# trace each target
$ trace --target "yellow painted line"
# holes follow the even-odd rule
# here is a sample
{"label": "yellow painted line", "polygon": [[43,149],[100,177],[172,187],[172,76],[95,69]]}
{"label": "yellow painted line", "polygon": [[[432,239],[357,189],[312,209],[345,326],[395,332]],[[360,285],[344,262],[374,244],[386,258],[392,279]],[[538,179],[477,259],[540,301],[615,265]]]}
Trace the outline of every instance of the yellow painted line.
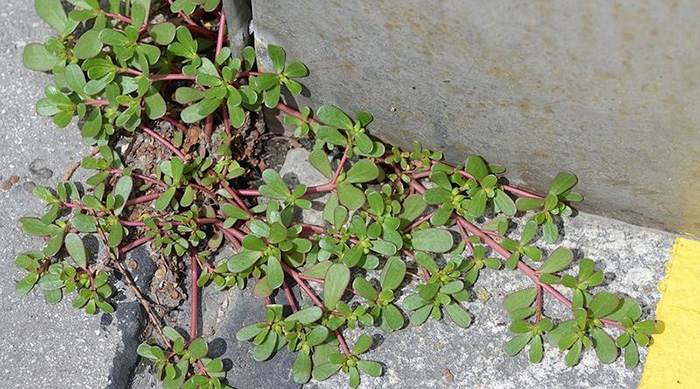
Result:
{"label": "yellow painted line", "polygon": [[659,285],[659,289],[663,294],[656,310],[656,318],[661,324],[662,332],[653,336],[653,343],[650,347],[639,388],[644,389],[689,388],[700,388],[700,241],[678,237],[672,250],[672,257],[666,266],[666,277]]}

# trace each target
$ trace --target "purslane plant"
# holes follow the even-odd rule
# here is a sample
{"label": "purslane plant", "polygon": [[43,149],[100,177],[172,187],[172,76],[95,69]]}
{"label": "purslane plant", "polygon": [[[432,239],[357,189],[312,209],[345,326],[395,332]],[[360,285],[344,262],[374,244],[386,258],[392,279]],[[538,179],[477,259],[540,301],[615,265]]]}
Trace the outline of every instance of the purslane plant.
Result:
{"label": "purslane plant", "polygon": [[[546,255],[536,244],[540,233],[549,244],[559,240],[558,222],[582,196],[572,190],[578,181],[573,173],[558,173],[544,198],[503,183],[504,168],[471,154],[460,167],[443,162],[441,153],[428,151],[416,142],[408,152],[382,143],[367,133],[373,115],[361,111],[352,118],[335,106],[296,110],[283,103],[284,90],[297,95],[303,87],[296,79],[308,74],[301,62],[288,62],[283,48],[269,44],[266,51],[274,67],[265,73],[257,69],[255,49],[248,47],[239,56],[224,46],[225,16],[218,0],[178,0],[171,2],[164,22],[150,23],[151,0],[109,1],[106,10],[98,0],[69,0],[73,7],[67,15],[59,0],[35,0],[37,12],[60,33],[43,44],[28,44],[23,61],[30,70],[51,71],[56,80],[36,106],[39,114],[52,117],[57,126],[65,127],[78,116],[84,143],[97,147],[94,155],[84,158],[81,167],[94,171],[84,192],[73,182],[62,182],[53,190],[37,186],[34,193],[48,204],[43,217],[19,219],[22,231],[46,239],[44,250],[18,254],[16,261],[28,274],[15,285],[19,294],[41,288],[48,303],[57,304],[64,295],[73,294],[73,305],[89,313],[112,312],[110,274],[120,272],[142,305],[157,334],[138,348],[139,355],[152,361],[165,388],[225,388],[222,361],[208,358],[207,342],[196,334],[199,288],[212,286],[219,290],[254,283],[254,294],[267,300],[266,320],[240,329],[236,338],[253,342],[253,359],[263,361],[285,347],[296,356],[292,374],[297,383],[326,379],[341,371],[348,376],[351,388],[359,385],[361,375],[381,376],[382,365],[363,356],[372,347],[372,337],[362,334],[351,348],[344,339],[343,330],[377,326],[388,332],[447,317],[460,328],[469,328],[473,316],[463,307],[483,270],[518,270],[535,283],[506,297],[504,303],[514,337],[504,345],[505,354],[515,356],[528,346],[530,361],[541,362],[546,341],[565,352],[565,363],[575,366],[584,350],[592,348],[602,363],[612,363],[623,349],[625,365],[633,368],[639,361],[637,346],[646,346],[655,328],[654,320],[641,321],[643,311],[634,299],[599,290],[605,278],[592,260],[584,258],[572,274],[573,253],[563,246]],[[286,114],[285,122],[296,127],[295,136],[310,136],[315,142],[309,161],[329,181],[319,186],[288,186],[276,170],[264,170],[260,188],[244,188],[247,161],[234,159],[230,143],[249,115],[273,107]],[[164,324],[132,281],[122,262],[126,252],[146,244],[165,255],[190,264],[192,310],[189,339]],[[125,138],[150,137],[173,155],[149,171],[136,171],[116,146]],[[295,217],[295,211],[311,208],[310,196],[326,194],[322,225],[305,224]],[[572,309],[569,321],[548,317],[542,307],[547,294]],[[190,126],[202,124],[206,147],[190,153],[182,144]],[[83,238],[96,234],[106,247],[107,257],[99,261],[90,260]],[[528,218],[520,235],[507,237],[518,217]],[[226,243],[238,251],[222,261],[214,259]],[[172,125],[173,134],[155,131],[158,120]],[[292,313],[272,301],[284,294]],[[305,298],[297,302],[290,290],[298,285]],[[419,279],[415,288],[404,279]],[[218,23],[218,32],[206,27]]]}

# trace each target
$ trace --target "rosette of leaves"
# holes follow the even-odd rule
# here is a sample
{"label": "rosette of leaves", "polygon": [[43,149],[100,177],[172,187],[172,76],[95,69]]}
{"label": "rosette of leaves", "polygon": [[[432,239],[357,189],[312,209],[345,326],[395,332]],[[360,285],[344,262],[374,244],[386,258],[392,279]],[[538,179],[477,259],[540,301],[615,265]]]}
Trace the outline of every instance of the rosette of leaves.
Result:
{"label": "rosette of leaves", "polygon": [[499,165],[487,164],[482,157],[475,155],[470,155],[465,164],[465,169],[472,177],[467,182],[468,193],[470,197],[468,209],[471,215],[476,218],[481,217],[488,206],[492,204],[495,213],[500,212],[508,216],[513,216],[516,212],[516,206],[512,199],[498,182],[497,174],[503,173],[505,169]]}
{"label": "rosette of leaves", "polygon": [[386,332],[391,332],[403,328],[404,324],[403,314],[395,304],[395,291],[401,284],[405,278],[406,268],[405,262],[399,257],[393,256],[387,260],[381,274],[380,282],[381,290],[378,292],[364,277],[358,277],[354,279],[352,286],[355,291],[368,301],[369,307],[369,313],[373,320],[362,323],[366,325],[376,323]]}
{"label": "rosette of leaves", "polygon": [[453,256],[441,270],[437,264],[427,253],[419,251],[415,255],[415,260],[417,264],[428,271],[430,275],[428,282],[417,285],[418,293],[407,296],[403,303],[404,308],[413,312],[410,318],[410,323],[415,326],[422,325],[429,317],[437,321],[441,320],[443,316],[442,308],[446,311],[451,320],[460,327],[467,328],[471,323],[471,316],[460,304],[469,300],[469,295],[462,277],[462,273],[467,264],[458,256]]}
{"label": "rosette of leaves", "polygon": [[221,379],[225,377],[223,362],[218,358],[207,358],[208,350],[208,344],[201,338],[196,338],[188,343],[178,331],[171,327],[167,326],[162,329],[164,334],[172,343],[172,354],[158,346],[141,343],[137,349],[139,355],[153,362],[157,371],[156,375],[163,383],[163,389],[233,389],[222,383]]}
{"label": "rosette of leaves", "polygon": [[[588,301],[584,300],[584,306],[573,309],[574,319],[559,324],[549,335],[549,341],[563,351],[567,351],[565,358],[566,364],[570,366],[575,365],[580,359],[581,354],[584,349],[593,348],[599,360],[603,363],[612,363],[618,356],[619,351],[615,341],[603,328],[603,319],[624,319],[626,326],[622,325],[625,331],[618,343],[625,348],[627,366],[635,366],[638,360],[638,354],[635,343],[647,344],[649,335],[656,329],[653,320],[634,324],[634,320],[638,319],[639,306],[634,300],[618,298],[615,294],[607,292],[599,292]],[[634,342],[628,342],[634,337]]]}
{"label": "rosette of leaves", "polygon": [[443,158],[443,154],[440,152],[433,152],[428,149],[423,147],[419,142],[413,140],[411,151],[404,151],[394,146],[387,155],[384,161],[389,164],[396,164],[400,166],[402,170],[407,171],[413,170],[417,168],[430,168],[432,161],[438,161]]}
{"label": "rosette of leaves", "polygon": [[366,198],[361,186],[366,183],[376,180],[380,177],[381,171],[371,159],[361,159],[353,164],[348,171],[341,173],[338,179],[337,190],[337,195],[339,203],[351,210],[356,210],[362,207],[366,203]]}
{"label": "rosette of leaves", "polygon": [[559,238],[559,230],[556,221],[555,216],[559,215],[564,216],[571,216],[572,210],[569,204],[573,202],[579,202],[583,200],[583,196],[579,193],[572,190],[578,181],[577,177],[572,173],[568,172],[560,172],[553,180],[548,193],[544,200],[530,197],[521,197],[516,200],[516,206],[519,211],[539,210],[529,218],[534,221],[539,225],[543,225],[543,232],[546,242],[552,244]]}
{"label": "rosette of leaves", "polygon": [[[37,71],[49,71],[54,70],[59,71],[70,63],[74,63],[92,53],[101,49],[101,45],[95,43],[95,32],[99,33],[99,26],[105,27],[106,21],[103,15],[95,21],[95,28],[86,32],[76,41],[74,34],[82,18],[79,14],[79,9],[74,10],[69,17],[65,12],[60,0],[34,0],[35,10],[42,20],[58,31],[59,35],[48,39],[44,44],[36,43],[31,43],[26,46],[23,53],[23,65],[29,69]],[[78,3],[82,3],[87,8],[94,6],[95,0],[69,1],[78,7]],[[96,45],[100,47],[95,49]]]}
{"label": "rosette of leaves", "polygon": [[[157,211],[162,212],[170,208],[174,210],[190,207],[193,203],[196,195],[193,187],[186,184],[189,182],[188,178],[191,173],[191,169],[180,157],[173,157],[171,160],[160,163],[158,167],[168,188],[160,194],[155,203],[155,207]],[[183,184],[185,186],[184,191],[182,191],[179,199],[176,198],[176,194]]]}
{"label": "rosette of leaves", "polygon": [[[107,283],[107,273],[101,270],[94,270],[88,262],[89,256],[80,233],[93,233],[97,231],[96,219],[92,215],[73,213],[68,221],[57,219],[62,210],[60,201],[81,199],[74,184],[70,185],[61,183],[57,198],[44,187],[35,187],[35,194],[49,203],[49,211],[41,218],[19,218],[19,224],[23,232],[29,235],[45,237],[47,242],[44,252],[28,252],[19,254],[15,262],[29,273],[16,283],[16,291],[21,294],[29,293],[37,284],[42,290],[47,303],[56,304],[62,300],[64,294],[79,291],[73,302],[75,308],[84,308],[87,314],[96,314],[99,309],[110,314],[115,309],[105,300],[113,294],[111,288]],[[64,248],[72,263],[66,259],[60,260],[58,255]]]}
{"label": "rosette of leaves", "polygon": [[583,307],[585,301],[589,301],[593,297],[588,293],[588,289],[601,285],[605,278],[605,276],[602,270],[595,270],[595,262],[589,259],[585,258],[579,263],[578,275],[575,277],[568,274],[563,275],[561,279],[561,284],[566,287],[573,289],[572,307],[576,308]]}
{"label": "rosette of leaves", "polygon": [[252,232],[241,241],[243,249],[228,259],[228,268],[230,272],[239,273],[252,270],[252,274],[259,279],[255,288],[256,294],[260,296],[269,296],[273,291],[281,286],[284,279],[283,262],[297,267],[305,262],[305,254],[311,250],[312,244],[308,239],[299,236],[302,230],[300,225],[289,226],[290,219],[284,220],[281,213],[274,207],[268,207],[266,222],[258,219],[249,221],[248,228]]}
{"label": "rosette of leaves", "polygon": [[270,44],[267,47],[267,52],[274,68],[275,72],[268,72],[255,76],[249,78],[250,85],[257,91],[262,92],[264,104],[269,108],[275,108],[280,100],[281,90],[283,84],[291,94],[297,95],[302,92],[303,86],[294,79],[305,77],[308,71],[305,65],[300,62],[293,62],[286,65],[286,53],[282,48],[276,45]]}
{"label": "rosette of leaves", "polygon": [[312,356],[319,345],[330,342],[335,337],[329,337],[330,331],[324,326],[317,323],[323,315],[323,311],[318,307],[310,307],[302,309],[286,317],[283,316],[283,306],[272,304],[266,306],[266,321],[246,326],[239,330],[236,335],[237,339],[242,341],[251,340],[255,345],[253,352],[253,358],[257,361],[263,361],[269,359],[278,351],[288,345],[288,350],[297,354],[293,368],[293,378],[295,382],[302,384],[310,380],[314,363]]}
{"label": "rosette of leaves", "polygon": [[[202,64],[197,69],[192,71],[196,76],[197,85],[204,86],[204,90],[191,87],[181,87],[176,90],[175,100],[182,104],[191,104],[181,112],[181,118],[186,123],[194,123],[211,115],[222,106],[226,107],[233,127],[240,128],[244,124],[246,117],[246,110],[256,111],[260,109],[261,99],[256,90],[248,85],[239,85],[236,77],[241,70],[242,66],[248,66],[239,58],[232,58],[230,49],[226,48],[220,51],[213,64],[206,58],[202,59]],[[243,55],[247,55],[252,48],[247,47]]]}
{"label": "rosette of leaves", "polygon": [[[468,258],[467,265],[463,271],[464,273],[464,281],[467,286],[474,285],[478,277],[481,270],[485,267],[494,270],[500,269],[501,265],[501,259],[490,257],[486,257],[486,251],[483,246],[476,244],[473,247],[472,257]],[[460,247],[464,247],[464,243],[461,243]]]}
{"label": "rosette of leaves", "polygon": [[501,245],[512,253],[506,261],[506,269],[515,269],[518,262],[523,256],[535,261],[540,261],[542,258],[542,253],[540,249],[530,244],[537,234],[538,226],[533,220],[526,223],[526,224],[519,240],[515,240],[510,238],[505,238],[501,241]]}
{"label": "rosette of leaves", "polygon": [[[555,327],[551,319],[542,316],[542,312],[538,311],[537,308],[532,306],[535,301],[537,293],[536,287],[529,287],[510,294],[504,299],[504,306],[512,321],[509,330],[517,335],[507,342],[504,346],[504,352],[511,357],[515,356],[530,343],[529,358],[532,363],[538,363],[542,360],[544,351],[543,342],[545,335]],[[532,322],[527,320],[537,314],[537,318]]]}
{"label": "rosette of leaves", "polygon": [[379,191],[372,189],[364,191],[368,206],[366,212],[372,219],[368,227],[370,234],[374,236],[382,236],[383,239],[395,245],[398,251],[403,247],[403,237],[400,231],[401,224],[401,220],[398,216],[402,209],[401,204],[393,195],[391,185],[383,185]]}
{"label": "rosette of leaves", "polygon": [[312,111],[310,107],[305,106],[300,109],[301,119],[294,116],[288,115],[285,116],[284,119],[285,124],[291,125],[295,127],[294,134],[295,137],[300,137],[308,135],[310,129],[313,128],[315,133],[319,125],[319,124],[315,122],[310,122]]}
{"label": "rosette of leaves", "polygon": [[277,200],[285,207],[286,213],[290,217],[294,206],[304,209],[310,209],[312,204],[308,199],[303,198],[306,193],[307,187],[303,184],[299,184],[292,190],[289,189],[278,172],[272,169],[267,169],[262,173],[262,177],[265,184],[260,187],[260,195],[272,200]]}
{"label": "rosette of leaves", "polygon": [[312,373],[312,377],[319,381],[326,380],[340,371],[348,375],[349,379],[349,386],[353,388],[358,387],[360,383],[360,372],[375,377],[381,376],[383,370],[380,364],[377,362],[360,358],[360,355],[365,353],[369,350],[373,343],[372,339],[369,335],[363,334],[358,339],[352,349],[350,355],[346,355],[337,351],[337,347],[332,347],[320,348],[316,356],[317,363],[314,367]]}
{"label": "rosette of leaves", "polygon": [[382,157],[385,151],[385,147],[381,142],[375,141],[368,135],[366,128],[373,120],[373,116],[367,112],[363,111],[357,112],[355,123],[350,117],[337,107],[328,105],[324,105],[317,110],[316,117],[325,124],[318,127],[316,131],[317,142],[315,146],[316,150],[326,145],[330,150],[336,146],[349,145],[348,156],[357,155],[367,157]]}

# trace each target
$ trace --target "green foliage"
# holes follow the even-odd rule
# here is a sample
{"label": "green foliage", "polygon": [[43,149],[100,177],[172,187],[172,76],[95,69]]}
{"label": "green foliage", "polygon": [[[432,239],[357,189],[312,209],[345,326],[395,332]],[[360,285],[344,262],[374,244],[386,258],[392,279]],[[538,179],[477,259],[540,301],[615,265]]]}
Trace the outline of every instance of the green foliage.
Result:
{"label": "green foliage", "polygon": [[[303,87],[297,80],[309,72],[303,63],[290,61],[283,48],[269,43],[261,64],[253,47],[246,47],[239,56],[226,47],[216,47],[216,32],[189,23],[219,8],[220,0],[174,0],[169,7],[175,19],[150,24],[151,0],[115,1],[69,0],[74,7],[67,15],[58,0],[36,0],[40,17],[58,31],[58,36],[26,46],[23,59],[26,68],[53,73],[54,80],[36,106],[37,112],[65,128],[77,117],[84,143],[97,147],[98,154],[82,159],[81,167],[94,171],[83,191],[74,182],[59,183],[54,191],[37,186],[33,193],[47,204],[44,216],[19,218],[19,228],[26,234],[44,238],[44,250],[18,254],[16,264],[26,272],[14,286],[21,295],[40,289],[48,303],[59,303],[64,295],[73,294],[73,306],[88,313],[112,312],[110,274],[116,264],[94,259],[84,242],[90,234],[104,235],[104,249],[117,257],[135,242],[150,242],[152,248],[182,268],[197,254],[199,275],[195,285],[220,290],[254,283],[254,295],[273,300],[297,283],[313,306],[293,306],[292,314],[272,302],[265,307],[265,321],[240,328],[236,338],[253,343],[252,359],[264,362],[284,347],[296,355],[291,375],[299,385],[343,372],[353,388],[360,384],[361,375],[381,376],[382,365],[365,357],[374,344],[370,336],[362,332],[352,346],[346,346],[342,331],[376,326],[388,333],[446,317],[461,330],[471,327],[472,317],[465,307],[482,272],[519,268],[536,284],[512,293],[503,300],[514,337],[503,345],[506,355],[516,356],[527,347],[531,363],[542,361],[546,342],[565,352],[564,362],[574,366],[584,350],[592,348],[602,363],[612,363],[622,351],[625,365],[634,367],[639,361],[638,346],[648,346],[656,323],[642,319],[642,309],[635,300],[599,290],[605,276],[589,258],[576,263],[571,249],[557,246],[544,255],[539,241],[554,243],[559,237],[558,222],[572,214],[571,204],[583,200],[573,189],[578,179],[571,172],[558,173],[544,198],[511,188],[502,176],[505,169],[473,154],[459,167],[442,162],[443,155],[413,142],[410,150],[389,146],[368,134],[374,116],[362,110],[351,116],[336,106],[303,107],[297,112],[285,105],[285,96],[301,94]],[[231,144],[263,107],[280,109],[298,137],[309,137],[315,142],[308,161],[329,181],[318,186],[290,185],[272,168],[261,172],[262,183],[257,191],[245,188],[249,164]],[[140,344],[138,354],[152,361],[165,388],[227,388],[222,360],[208,358],[208,344],[200,337],[189,342],[172,327],[164,327],[167,342]],[[155,161],[150,177],[133,172],[113,146],[140,129],[177,154],[169,159]],[[562,321],[546,316],[541,303],[555,284],[566,293],[554,297],[565,302],[571,296],[571,315]],[[214,130],[213,122],[228,115],[230,127],[208,139],[200,138],[198,151],[188,150],[191,126]],[[312,209],[312,200],[321,203],[323,226],[299,223],[299,213]],[[176,122],[168,113],[178,113],[187,131],[164,132],[151,123],[160,119]],[[215,260],[226,242],[241,248],[223,260]],[[521,215],[529,217],[522,229],[511,229]],[[615,340],[607,331],[617,327]]]}

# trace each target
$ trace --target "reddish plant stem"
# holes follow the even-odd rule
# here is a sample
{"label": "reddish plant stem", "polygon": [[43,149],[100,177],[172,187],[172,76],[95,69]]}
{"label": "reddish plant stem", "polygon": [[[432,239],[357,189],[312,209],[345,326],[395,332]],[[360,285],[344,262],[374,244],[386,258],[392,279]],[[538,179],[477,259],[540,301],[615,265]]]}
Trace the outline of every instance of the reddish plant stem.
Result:
{"label": "reddish plant stem", "polygon": [[[551,285],[539,281],[539,274],[532,268],[522,261],[518,261],[517,266],[518,269],[532,280],[535,284],[540,286],[555,298],[569,308],[573,307],[571,301]],[[506,259],[510,257],[511,253],[499,244],[477,227],[470,223],[460,216],[458,216],[458,222],[469,232],[477,236],[486,244]],[[614,326],[621,327],[619,323],[615,321],[607,319],[600,319],[603,323]]]}
{"label": "reddish plant stem", "polygon": [[283,261],[281,264],[284,271],[291,276],[297,283],[300,287],[311,300],[314,304],[323,310],[327,310],[324,305],[320,300],[300,276],[300,274],[296,271],[287,265]]}
{"label": "reddish plant stem", "polygon": [[196,252],[191,253],[191,309],[190,332],[190,342],[194,340],[197,336],[198,314],[199,311],[198,306],[198,291],[199,289],[197,285],[199,260]]}
{"label": "reddish plant stem", "polygon": [[[430,280],[430,274],[427,269],[421,266],[416,262],[416,264],[423,277],[426,282]],[[405,249],[402,249],[402,253],[408,257],[415,262],[415,257],[413,253]]]}
{"label": "reddish plant stem", "polygon": [[247,206],[240,197],[236,191],[231,188],[228,184],[224,182],[224,187],[227,192],[228,193],[232,196],[234,200],[246,213],[250,214],[249,208]]}
{"label": "reddish plant stem", "polygon": [[178,149],[171,143],[151,129],[143,125],[139,126],[139,128],[146,133],[151,136],[170,150],[184,161],[187,157]]}
{"label": "reddish plant stem", "polygon": [[[294,117],[300,120],[304,120],[303,116],[302,116],[301,112],[298,111],[290,107],[283,103],[279,103],[276,107],[277,109],[286,114]],[[323,125],[324,123],[314,118],[308,118],[307,121],[314,122]]]}
{"label": "reddish plant stem", "polygon": [[250,71],[246,71],[244,72],[240,72],[235,75],[235,78],[246,78],[250,76],[257,76],[263,74],[259,72]]}
{"label": "reddish plant stem", "polygon": [[196,81],[196,76],[190,76],[183,74],[156,74],[149,77],[149,80],[156,82],[159,81]]}
{"label": "reddish plant stem", "polygon": [[102,11],[103,15],[109,18],[111,18],[119,21],[124,23],[131,24],[131,19],[125,16],[119,14],[115,14]]}
{"label": "reddish plant stem", "polygon": [[349,147],[346,147],[338,166],[332,177],[331,182],[333,184],[337,183],[338,178],[342,171],[345,164],[347,160],[348,156]]}
{"label": "reddish plant stem", "polygon": [[537,313],[536,311],[535,323],[537,323],[541,320],[543,313],[543,309],[542,288],[541,284],[538,283],[536,287],[536,302],[535,302]]}
{"label": "reddish plant stem", "polygon": [[177,128],[183,132],[188,130],[188,128],[186,125],[171,117],[166,115],[162,117],[159,119],[169,123]]}
{"label": "reddish plant stem", "polygon": [[227,135],[231,135],[231,128],[229,115],[227,105],[225,103],[221,105],[222,114],[224,123],[224,129]]}
{"label": "reddish plant stem", "polygon": [[217,34],[212,31],[206,28],[199,25],[186,23],[178,23],[175,21],[177,25],[181,25],[185,27],[192,32],[195,33],[202,35],[211,40],[216,40],[217,38]]}
{"label": "reddish plant stem", "polygon": [[[220,219],[212,218],[199,218],[194,221],[199,225],[214,224],[222,222]],[[146,226],[145,222],[140,221],[120,220],[120,222],[123,226],[132,227],[141,227]],[[177,225],[181,225],[183,222],[173,221],[166,221],[162,222],[157,222],[155,223],[159,228],[167,224]]]}
{"label": "reddish plant stem", "polygon": [[124,73],[137,76],[141,76],[143,73],[140,71],[132,69],[126,68],[118,68],[117,71],[117,73]]}
{"label": "reddish plant stem", "polygon": [[288,285],[285,279],[282,284],[282,285],[285,296],[293,312],[297,312],[298,310],[297,306],[294,300],[294,298]]}
{"label": "reddish plant stem", "polygon": [[223,233],[225,239],[231,243],[234,247],[237,250],[241,248],[241,244],[240,243],[232,233],[225,228],[224,228],[222,222],[221,224],[217,224],[215,225],[217,229]]}
{"label": "reddish plant stem", "polygon": [[232,227],[229,228],[225,230],[227,230],[235,237],[239,240],[241,240],[241,241],[245,238],[246,234],[239,230],[239,229]]}
{"label": "reddish plant stem", "polygon": [[192,187],[204,193],[211,198],[215,199],[216,197],[215,193],[203,186],[198,184],[190,184]]}
{"label": "reddish plant stem", "polygon": [[418,219],[405,228],[404,231],[405,233],[409,232],[424,222],[428,220],[434,215],[436,211],[433,211]]}
{"label": "reddish plant stem", "polygon": [[[457,214],[457,220],[467,232],[477,236],[483,242],[504,258],[509,258],[511,253],[479,228],[472,224],[462,217]],[[536,271],[522,261],[518,261],[517,268],[528,277],[537,285],[539,285],[550,294],[570,309],[572,304],[570,300],[552,286],[539,281],[539,276]],[[415,188],[417,192],[421,194],[425,193],[426,189],[419,183],[415,179],[411,179],[410,185]],[[607,319],[600,319],[603,323],[619,327],[621,326],[618,322]],[[399,169],[395,167],[396,171]]]}
{"label": "reddish plant stem", "polygon": [[126,201],[125,206],[129,206],[143,203],[155,200],[156,199],[161,195],[161,192],[150,194],[139,197],[130,199]]}
{"label": "reddish plant stem", "polygon": [[[539,199],[544,199],[544,197],[509,185],[503,185],[503,189],[516,195],[522,197],[527,197]],[[443,161],[434,161],[434,160],[430,163],[435,164],[440,163],[452,167],[458,173],[463,176],[467,178],[474,178],[472,175],[465,171],[459,169],[454,166]]]}
{"label": "reddish plant stem", "polygon": [[463,240],[467,246],[472,256],[474,253],[474,249],[472,244],[468,239],[468,234],[464,228],[461,224],[462,223],[457,223],[461,236]]}
{"label": "reddish plant stem", "polygon": [[119,248],[119,252],[120,254],[124,254],[152,240],[152,238],[147,236],[143,236]]}
{"label": "reddish plant stem", "polygon": [[[297,283],[301,288],[314,303],[323,310],[327,310],[323,304],[315,294],[304,281],[300,276],[298,272],[288,266],[282,261],[282,266],[284,271],[288,274],[294,278]],[[350,351],[345,340],[340,331],[336,330],[334,332],[339,343],[341,349],[343,353],[347,356],[351,355]]]}
{"label": "reddish plant stem", "polygon": [[205,118],[205,121],[204,132],[207,137],[211,138],[213,132],[214,122],[214,115],[213,113],[211,114]]}
{"label": "reddish plant stem", "polygon": [[[336,188],[336,185],[331,183],[321,185],[308,187],[305,195],[330,192]],[[240,196],[249,197],[256,197],[261,195],[258,189],[241,189],[237,191]]]}
{"label": "reddish plant stem", "polygon": [[226,18],[225,13],[223,8],[222,6],[220,13],[220,20],[216,46],[215,55],[217,58],[222,48],[225,36],[226,24]]}
{"label": "reddish plant stem", "polygon": [[85,101],[85,104],[91,106],[107,106],[111,103],[107,100],[99,99],[90,99]]}
{"label": "reddish plant stem", "polygon": [[[152,183],[162,187],[167,187],[167,185],[163,182],[157,179],[146,176],[138,173],[132,172],[130,176],[141,180],[144,181]],[[122,175],[123,171],[122,169],[111,169],[113,170],[109,170],[109,173]]]}

